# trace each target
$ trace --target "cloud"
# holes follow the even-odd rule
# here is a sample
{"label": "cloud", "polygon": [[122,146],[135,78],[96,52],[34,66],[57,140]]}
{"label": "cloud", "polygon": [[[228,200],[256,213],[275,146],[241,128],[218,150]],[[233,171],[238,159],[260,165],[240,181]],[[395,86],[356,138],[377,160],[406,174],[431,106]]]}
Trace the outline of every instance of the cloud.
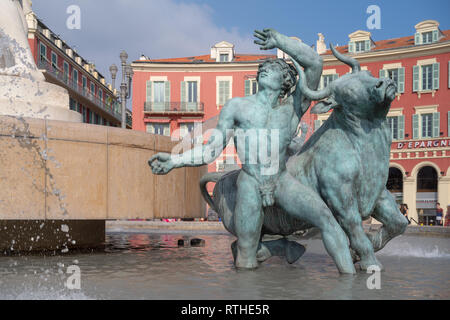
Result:
{"label": "cloud", "polygon": [[[108,66],[113,63],[119,64],[119,52],[125,49],[129,55],[129,61],[138,59],[142,53],[152,58],[168,58],[208,54],[212,45],[223,40],[233,43],[237,52],[242,53],[258,52],[259,50],[253,43],[252,33],[235,27],[228,29],[217,25],[214,20],[214,11],[209,5],[172,0],[87,0],[70,1],[64,0],[56,2],[52,0],[34,0],[33,7],[38,16],[56,33],[60,34],[63,39],[68,41],[69,45],[75,45],[79,54],[95,63],[100,72],[109,79]],[[73,3],[81,7],[81,30],[69,30],[66,26],[66,21],[69,16],[66,12],[67,7]]]}

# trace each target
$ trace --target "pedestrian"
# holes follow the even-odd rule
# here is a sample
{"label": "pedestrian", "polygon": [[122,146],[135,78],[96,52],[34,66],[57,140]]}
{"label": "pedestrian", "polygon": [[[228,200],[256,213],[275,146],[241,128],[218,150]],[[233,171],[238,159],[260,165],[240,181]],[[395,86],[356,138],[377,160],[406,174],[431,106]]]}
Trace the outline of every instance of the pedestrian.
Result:
{"label": "pedestrian", "polygon": [[408,221],[408,225],[409,224],[411,223],[409,218],[408,217],[408,205],[404,203],[400,205],[400,209],[401,213],[405,216]]}
{"label": "pedestrian", "polygon": [[445,221],[444,226],[448,227],[449,225],[450,227],[450,205],[447,206],[447,211],[445,217]]}
{"label": "pedestrian", "polygon": [[443,210],[440,206],[440,204],[438,201],[436,204],[436,225],[438,226],[442,226],[443,224]]}

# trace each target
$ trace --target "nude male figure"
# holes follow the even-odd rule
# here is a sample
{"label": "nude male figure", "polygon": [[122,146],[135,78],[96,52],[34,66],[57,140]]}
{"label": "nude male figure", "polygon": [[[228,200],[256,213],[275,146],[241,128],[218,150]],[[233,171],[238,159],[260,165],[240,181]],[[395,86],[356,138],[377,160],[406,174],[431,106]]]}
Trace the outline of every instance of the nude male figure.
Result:
{"label": "nude male figure", "polygon": [[[259,91],[255,95],[235,98],[228,101],[221,111],[215,133],[211,136],[207,143],[179,155],[172,155],[165,153],[158,153],[148,160],[154,174],[165,174],[174,168],[204,165],[218,157],[233,135],[234,141],[242,166],[237,182],[237,195],[234,222],[237,239],[237,251],[235,263],[237,268],[251,269],[258,267],[257,254],[263,220],[263,207],[277,205],[293,216],[318,224],[325,230],[324,243],[331,255],[335,244],[332,235],[333,230],[340,227],[331,215],[318,219],[310,214],[323,205],[323,211],[328,211],[319,196],[295,180],[286,170],[286,162],[290,143],[295,135],[300,119],[307,110],[311,101],[302,96],[301,91],[296,89],[292,95],[282,99],[296,82],[295,75],[287,64],[281,59],[266,61],[260,65],[257,78]],[[322,61],[319,55],[307,45],[283,35],[270,28],[262,31],[255,31],[255,35],[259,40],[254,41],[264,50],[277,47],[291,56],[297,69],[303,66],[307,84],[316,89],[319,82],[322,70]],[[266,146],[271,154],[277,153],[276,170],[267,175],[268,165],[259,153],[255,163],[247,161],[253,155],[249,154],[249,147],[240,145],[242,141],[241,137],[257,130],[259,137],[268,138],[257,141],[270,141],[275,133],[279,143],[273,150],[270,142]],[[293,203],[285,191],[287,186],[296,190],[300,199]],[[201,159],[195,159],[196,154],[201,155]]]}

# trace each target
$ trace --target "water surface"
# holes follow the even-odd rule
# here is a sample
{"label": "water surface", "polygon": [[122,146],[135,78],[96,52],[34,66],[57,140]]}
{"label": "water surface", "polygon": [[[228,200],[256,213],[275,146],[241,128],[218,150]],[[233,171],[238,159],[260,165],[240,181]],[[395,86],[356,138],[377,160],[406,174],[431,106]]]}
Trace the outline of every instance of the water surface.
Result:
{"label": "water surface", "polygon": [[[321,240],[314,239],[299,241],[307,246],[307,253],[298,261],[291,266],[280,257],[274,257],[265,262],[256,271],[239,271],[234,268],[230,248],[234,239],[231,235],[220,233],[141,233],[107,233],[107,246],[104,251],[92,253],[71,252],[54,256],[31,255],[23,256],[0,256],[0,299],[212,299],[450,299],[450,239],[404,235],[395,239],[377,255],[387,271],[381,273],[381,289],[367,289],[367,280],[371,275],[361,271],[355,276],[340,276],[333,262],[324,250]],[[81,289],[69,290],[65,285],[69,276],[67,269],[71,264],[80,267]],[[205,239],[205,247],[177,247],[177,240],[182,239],[188,240],[195,237]]]}

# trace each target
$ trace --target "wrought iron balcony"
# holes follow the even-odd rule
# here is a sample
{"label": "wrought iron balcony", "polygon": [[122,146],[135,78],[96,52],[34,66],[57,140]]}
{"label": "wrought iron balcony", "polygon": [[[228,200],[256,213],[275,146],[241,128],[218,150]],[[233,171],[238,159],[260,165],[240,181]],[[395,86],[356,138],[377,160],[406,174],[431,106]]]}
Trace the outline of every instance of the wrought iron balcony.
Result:
{"label": "wrought iron balcony", "polygon": [[103,101],[96,96],[90,93],[88,89],[76,83],[66,74],[62,71],[55,67],[47,61],[39,58],[38,66],[40,69],[44,69],[47,73],[70,89],[75,91],[82,96],[86,98],[102,109],[106,111],[117,119],[121,121],[121,109],[119,104],[116,100],[112,103],[108,103]]}
{"label": "wrought iron balcony", "polygon": [[204,102],[177,102],[145,102],[144,107],[144,112],[151,113],[197,113],[204,114]]}

